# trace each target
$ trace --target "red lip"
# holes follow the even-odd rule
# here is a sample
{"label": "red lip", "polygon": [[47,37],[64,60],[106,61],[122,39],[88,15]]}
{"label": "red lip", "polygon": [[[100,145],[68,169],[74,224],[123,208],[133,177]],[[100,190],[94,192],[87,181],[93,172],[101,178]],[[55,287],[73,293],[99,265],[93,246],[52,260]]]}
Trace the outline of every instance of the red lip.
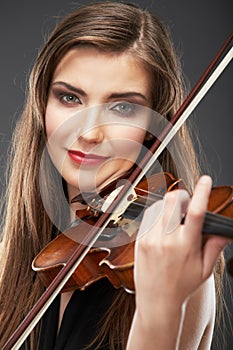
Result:
{"label": "red lip", "polygon": [[75,163],[85,165],[94,165],[99,164],[109,158],[93,154],[86,154],[79,151],[69,150],[68,149],[68,153],[70,157]]}

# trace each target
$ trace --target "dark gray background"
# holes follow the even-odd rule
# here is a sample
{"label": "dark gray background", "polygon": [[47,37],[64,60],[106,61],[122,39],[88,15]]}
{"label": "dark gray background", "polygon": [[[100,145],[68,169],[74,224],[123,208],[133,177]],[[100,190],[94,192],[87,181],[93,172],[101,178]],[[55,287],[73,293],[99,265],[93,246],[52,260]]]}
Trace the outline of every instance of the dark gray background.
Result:
{"label": "dark gray background", "polygon": [[[24,89],[26,80],[34,59],[43,40],[53,27],[59,17],[67,13],[78,5],[90,3],[90,1],[77,1],[77,2],[62,0],[51,1],[47,0],[25,0],[17,1],[9,0],[0,3],[0,26],[1,64],[0,68],[1,86],[0,103],[1,107],[0,116],[1,120],[0,135],[0,192],[4,186],[5,152],[9,144],[10,137],[16,121],[21,112],[24,100]],[[183,0],[172,1],[166,0],[150,1],[143,0],[134,2],[157,13],[162,20],[169,26],[176,48],[181,56],[183,69],[187,80],[191,87],[195,84],[215,54],[232,30],[233,1],[229,0],[197,0],[193,1]],[[233,170],[232,154],[233,146],[232,138],[233,122],[231,107],[232,89],[232,63],[218,80],[205,98],[196,109],[192,119],[196,124],[199,136],[207,158],[208,166],[212,171],[208,172],[213,176],[215,185],[228,184],[233,184],[232,178]],[[220,349],[233,349],[233,343],[232,336],[228,325],[227,342],[227,348],[220,345]],[[233,291],[233,284],[231,280],[231,286],[225,290],[228,306],[232,311],[232,304],[229,290]]]}

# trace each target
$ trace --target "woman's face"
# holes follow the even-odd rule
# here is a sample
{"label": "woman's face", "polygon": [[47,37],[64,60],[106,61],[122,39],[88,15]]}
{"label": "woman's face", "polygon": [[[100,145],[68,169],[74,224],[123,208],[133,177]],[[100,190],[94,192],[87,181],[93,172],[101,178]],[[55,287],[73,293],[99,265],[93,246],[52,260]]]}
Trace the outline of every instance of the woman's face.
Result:
{"label": "woman's face", "polygon": [[126,53],[118,54],[104,53],[89,47],[79,47],[71,50],[63,57],[56,69],[51,83],[45,117],[48,142],[48,149],[53,162],[67,183],[70,197],[82,191],[88,192],[99,189],[128,171],[136,161],[141,149],[150,120],[150,109],[146,108],[152,106],[150,73],[131,55]]}

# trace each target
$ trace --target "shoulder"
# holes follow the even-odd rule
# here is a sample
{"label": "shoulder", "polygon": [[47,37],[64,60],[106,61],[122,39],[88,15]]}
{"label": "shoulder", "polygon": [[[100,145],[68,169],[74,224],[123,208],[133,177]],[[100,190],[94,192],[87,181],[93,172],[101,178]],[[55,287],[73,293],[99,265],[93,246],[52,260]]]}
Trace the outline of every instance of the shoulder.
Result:
{"label": "shoulder", "polygon": [[193,295],[189,300],[187,304],[184,323],[181,338],[181,345],[180,349],[192,349],[196,348],[200,349],[209,349],[211,343],[214,327],[216,307],[215,288],[213,274]]}

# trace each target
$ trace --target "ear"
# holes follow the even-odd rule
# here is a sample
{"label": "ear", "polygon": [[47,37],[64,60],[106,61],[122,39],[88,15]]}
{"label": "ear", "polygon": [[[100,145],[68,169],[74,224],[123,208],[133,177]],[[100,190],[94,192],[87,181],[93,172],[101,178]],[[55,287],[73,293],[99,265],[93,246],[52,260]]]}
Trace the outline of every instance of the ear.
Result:
{"label": "ear", "polygon": [[143,140],[147,141],[151,141],[154,137],[154,135],[148,132],[146,132],[145,139]]}

